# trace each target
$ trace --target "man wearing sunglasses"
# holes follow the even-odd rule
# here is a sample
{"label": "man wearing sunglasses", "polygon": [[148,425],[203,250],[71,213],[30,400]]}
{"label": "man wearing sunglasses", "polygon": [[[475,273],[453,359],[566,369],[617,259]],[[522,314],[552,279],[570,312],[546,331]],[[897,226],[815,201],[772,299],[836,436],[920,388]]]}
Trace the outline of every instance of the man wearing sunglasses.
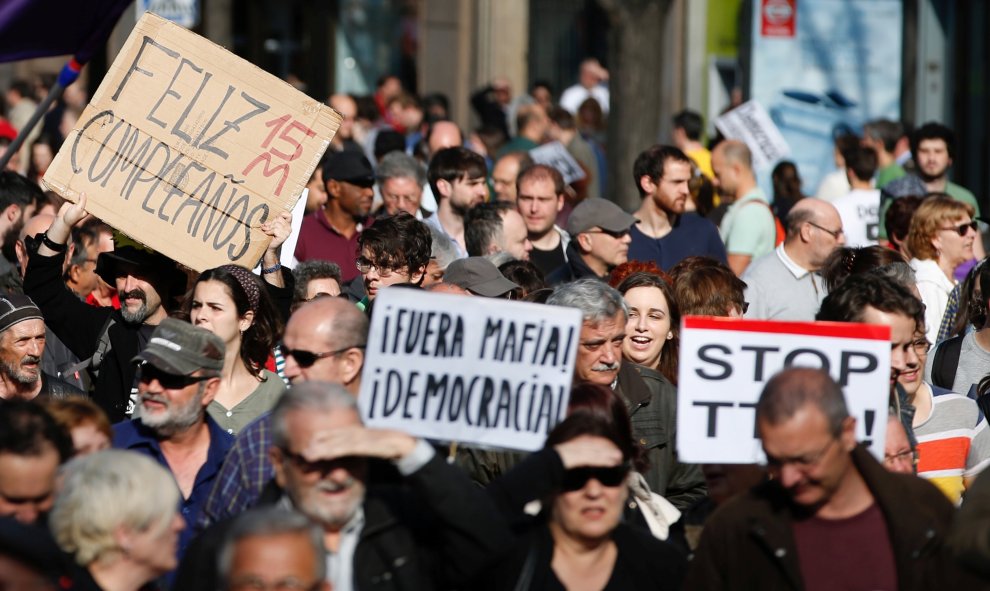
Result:
{"label": "man wearing sunglasses", "polygon": [[630,228],[638,221],[613,202],[599,198],[591,198],[584,201],[574,208],[568,220],[567,229],[570,239],[566,251],[566,262],[547,276],[547,284],[558,285],[588,277],[605,280],[613,268],[627,261],[629,246],[631,241]]}
{"label": "man wearing sunglasses", "polygon": [[[502,556],[512,542],[506,521],[486,494],[424,441],[397,431],[363,427],[354,396],[338,384],[308,382],[291,386],[272,410],[272,446],[269,453],[276,472],[258,501],[258,506],[280,506],[301,512],[321,527],[328,556],[326,573],[334,591],[374,589],[471,589],[471,580]],[[174,588],[189,591],[213,591],[216,587],[216,550],[232,522],[226,520],[207,529],[192,545]]]}
{"label": "man wearing sunglasses", "polygon": [[226,345],[213,333],[180,320],[166,318],[156,327],[146,347],[132,361],[138,365],[138,402],[134,419],[114,425],[113,447],[149,455],[172,472],[182,495],[181,510],[186,526],[180,535],[179,552],[180,558],[193,536],[202,507],[234,439],[221,428],[204,412],[218,390]]}
{"label": "man wearing sunglasses", "polygon": [[840,387],[822,370],[792,367],[777,374],[766,385],[756,406],[757,429],[767,458],[770,479],[726,505],[708,521],[689,571],[685,589],[968,589],[979,588],[961,572],[945,542],[954,512],[953,506],[934,486],[912,475],[889,473],[864,445],[856,443],[856,420],[850,416]]}
{"label": "man wearing sunglasses", "polygon": [[826,293],[823,279],[818,273],[830,254],[845,243],[842,220],[836,208],[828,202],[817,199],[802,199],[792,207],[786,218],[786,236],[784,242],[772,252],[756,260],[748,266],[742,277],[746,284],[745,297],[749,305],[746,318],[788,321],[812,321]]}
{"label": "man wearing sunglasses", "polygon": [[[360,389],[361,376],[368,333],[368,318],[353,304],[341,298],[322,297],[304,304],[293,313],[286,326],[280,351],[285,357],[285,375],[293,385],[309,381],[320,381],[341,384],[355,399]],[[255,503],[265,486],[274,475],[268,453],[272,440],[271,414],[266,414],[239,432],[204,507],[200,527],[240,513]]]}

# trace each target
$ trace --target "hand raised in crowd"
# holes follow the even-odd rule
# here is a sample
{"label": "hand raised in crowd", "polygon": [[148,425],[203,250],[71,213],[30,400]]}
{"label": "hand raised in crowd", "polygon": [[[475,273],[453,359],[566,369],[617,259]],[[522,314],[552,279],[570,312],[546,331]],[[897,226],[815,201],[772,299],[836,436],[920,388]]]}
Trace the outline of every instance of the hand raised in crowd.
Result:
{"label": "hand raised in crowd", "polygon": [[[85,193],[80,193],[79,200],[75,203],[67,202],[62,205],[55,220],[46,232],[47,240],[53,243],[64,245],[68,241],[72,228],[86,218],[88,214],[86,210],[87,199]],[[65,250],[57,251],[49,247],[43,242],[39,248],[39,253],[43,256],[53,256]]]}
{"label": "hand raised in crowd", "polygon": [[262,258],[261,264],[264,269],[270,269],[266,272],[263,270],[262,276],[267,283],[276,287],[285,287],[285,282],[281,273],[280,254],[280,249],[291,233],[291,223],[292,219],[291,212],[285,211],[259,226],[264,233],[272,238]]}
{"label": "hand raised in crowd", "polygon": [[580,467],[611,467],[622,463],[622,453],[615,445],[605,438],[587,435],[582,435],[553,447],[560,457],[565,470]]}
{"label": "hand raised in crowd", "polygon": [[417,439],[407,434],[393,430],[367,428],[359,425],[354,425],[323,430],[315,435],[300,453],[306,461],[330,460],[345,457],[363,457],[396,460],[406,456],[412,452],[416,445]]}
{"label": "hand raised in crowd", "polygon": [[264,223],[259,227],[263,232],[272,239],[268,247],[268,251],[277,251],[288,238],[291,232],[292,213],[288,211],[283,211],[275,217]]}

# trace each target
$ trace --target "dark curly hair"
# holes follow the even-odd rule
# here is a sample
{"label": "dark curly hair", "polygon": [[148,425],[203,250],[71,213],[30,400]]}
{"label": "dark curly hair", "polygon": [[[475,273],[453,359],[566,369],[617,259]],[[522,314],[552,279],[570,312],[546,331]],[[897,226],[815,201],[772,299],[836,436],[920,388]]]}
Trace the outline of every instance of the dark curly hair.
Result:
{"label": "dark curly hair", "polygon": [[[358,247],[357,256],[362,256],[362,251],[367,250],[372,263],[383,268],[404,270],[411,276],[421,271],[429,264],[432,248],[432,236],[427,226],[409,213],[401,211],[394,215],[378,219],[361,233],[358,239]],[[423,282],[421,277],[417,284]]]}

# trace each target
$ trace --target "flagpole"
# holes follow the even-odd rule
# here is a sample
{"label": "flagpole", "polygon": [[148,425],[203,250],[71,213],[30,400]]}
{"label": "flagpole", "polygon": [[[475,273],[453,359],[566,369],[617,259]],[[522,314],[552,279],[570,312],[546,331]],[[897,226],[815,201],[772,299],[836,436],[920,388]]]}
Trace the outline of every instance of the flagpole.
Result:
{"label": "flagpole", "polygon": [[19,151],[26,139],[48,111],[51,105],[62,96],[65,88],[73,83],[78,77],[83,65],[73,57],[63,67],[47,95],[38,105],[28,122],[24,125],[8,148],[0,157],[0,170],[4,170],[11,157]]}

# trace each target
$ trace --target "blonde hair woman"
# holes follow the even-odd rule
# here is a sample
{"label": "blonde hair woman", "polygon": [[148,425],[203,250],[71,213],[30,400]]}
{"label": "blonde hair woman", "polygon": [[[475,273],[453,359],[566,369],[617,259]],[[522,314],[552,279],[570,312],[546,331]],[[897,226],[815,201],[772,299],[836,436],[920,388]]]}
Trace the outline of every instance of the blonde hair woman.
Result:
{"label": "blonde hair woman", "polygon": [[184,521],[177,512],[180,494],[170,473],[151,458],[129,451],[107,450],[72,460],[63,470],[64,479],[49,517],[49,526],[56,541],[62,549],[70,554],[92,579],[90,587],[108,591],[136,591],[149,582],[176,568],[179,531],[184,527]]}
{"label": "blonde hair woman", "polygon": [[949,295],[956,282],[952,275],[957,266],[973,258],[973,245],[978,236],[977,224],[972,218],[974,211],[970,205],[956,200],[944,194],[935,194],[925,199],[912,216],[906,242],[912,258],[909,265],[915,270],[917,285],[925,305],[926,337],[931,344],[935,344],[939,327],[947,304]]}

